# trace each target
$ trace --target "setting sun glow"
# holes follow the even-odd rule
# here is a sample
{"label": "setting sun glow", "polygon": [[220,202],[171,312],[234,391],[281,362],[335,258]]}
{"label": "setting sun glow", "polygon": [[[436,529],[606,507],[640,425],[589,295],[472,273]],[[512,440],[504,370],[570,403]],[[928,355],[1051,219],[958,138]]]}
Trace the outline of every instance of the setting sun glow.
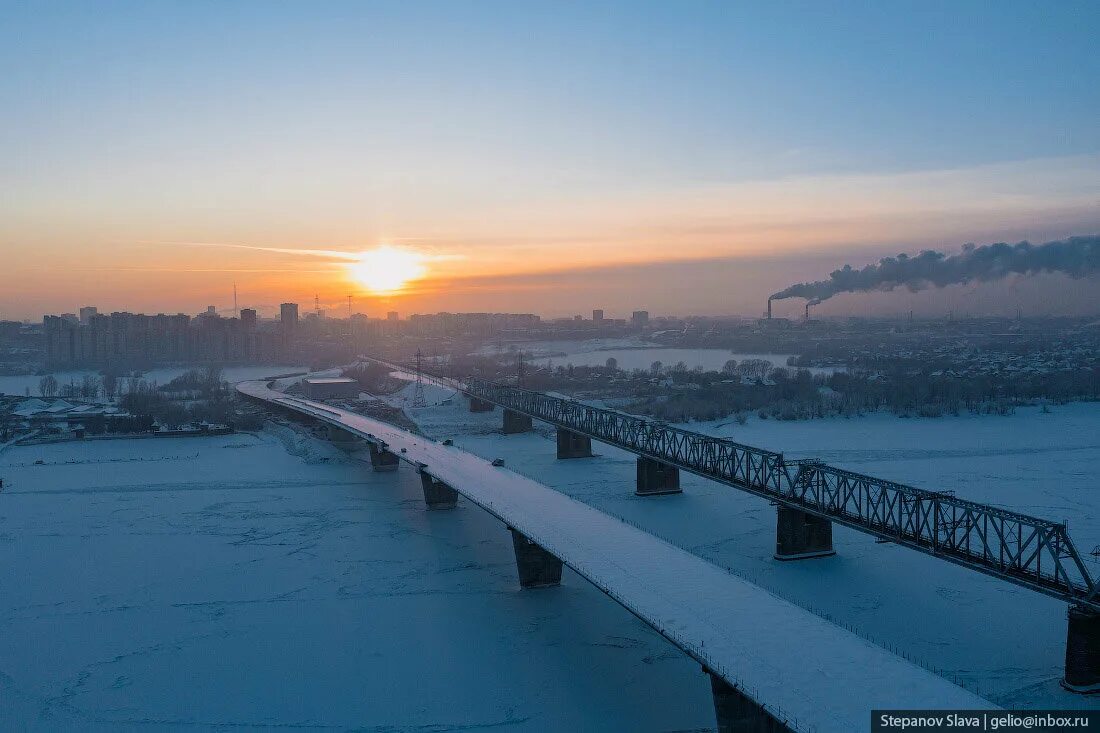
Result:
{"label": "setting sun glow", "polygon": [[427,272],[425,256],[415,251],[386,245],[363,252],[356,261],[348,265],[350,275],[353,280],[372,292],[378,294],[388,294],[400,291],[410,282],[423,277]]}

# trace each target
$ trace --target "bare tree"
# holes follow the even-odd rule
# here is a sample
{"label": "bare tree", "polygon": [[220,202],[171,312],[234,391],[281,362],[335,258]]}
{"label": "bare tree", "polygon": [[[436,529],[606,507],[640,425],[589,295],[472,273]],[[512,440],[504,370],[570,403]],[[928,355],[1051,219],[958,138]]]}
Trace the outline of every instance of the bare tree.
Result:
{"label": "bare tree", "polygon": [[738,364],[737,360],[731,359],[726,361],[722,368],[722,372],[727,375],[732,375],[736,374]]}
{"label": "bare tree", "polygon": [[40,379],[39,386],[40,396],[53,398],[58,393],[59,385],[57,379],[52,375],[46,375]]}
{"label": "bare tree", "polygon": [[102,389],[104,397],[110,401],[114,401],[118,393],[119,386],[117,377],[112,373],[108,372],[102,376]]}
{"label": "bare tree", "polygon": [[768,374],[772,367],[771,362],[764,359],[745,359],[737,365],[736,369],[737,373],[751,380],[763,380]]}
{"label": "bare tree", "polygon": [[94,399],[99,396],[100,386],[100,382],[98,378],[93,375],[88,374],[83,376],[80,388],[80,396],[86,399]]}

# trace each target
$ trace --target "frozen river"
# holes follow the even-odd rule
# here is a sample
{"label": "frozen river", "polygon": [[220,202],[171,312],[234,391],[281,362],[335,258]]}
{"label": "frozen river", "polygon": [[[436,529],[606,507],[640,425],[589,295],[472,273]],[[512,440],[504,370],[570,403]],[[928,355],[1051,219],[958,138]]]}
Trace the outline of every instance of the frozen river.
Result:
{"label": "frozen river", "polygon": [[510,536],[500,521],[464,502],[451,512],[426,512],[417,475],[411,470],[381,475],[316,440],[289,439],[286,446],[270,434],[207,438],[109,441],[14,448],[0,455],[0,589],[0,730],[352,729],[398,731],[486,730],[705,730],[714,724],[708,680],[693,661],[567,568],[560,589],[519,591]]}

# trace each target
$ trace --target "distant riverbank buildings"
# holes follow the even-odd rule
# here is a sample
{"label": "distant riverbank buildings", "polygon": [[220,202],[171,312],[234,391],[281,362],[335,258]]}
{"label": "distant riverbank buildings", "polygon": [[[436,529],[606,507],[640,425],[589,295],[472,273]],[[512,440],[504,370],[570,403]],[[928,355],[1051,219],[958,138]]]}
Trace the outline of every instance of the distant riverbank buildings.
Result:
{"label": "distant riverbank buildings", "polygon": [[185,314],[165,315],[150,315],[121,312],[100,315],[93,307],[83,308],[79,319],[62,316],[44,316],[46,362],[50,368],[89,366],[208,362],[219,363],[253,363],[276,359],[284,355],[289,345],[279,328],[261,326],[254,309],[241,309],[239,317],[225,318],[210,310],[194,318]]}

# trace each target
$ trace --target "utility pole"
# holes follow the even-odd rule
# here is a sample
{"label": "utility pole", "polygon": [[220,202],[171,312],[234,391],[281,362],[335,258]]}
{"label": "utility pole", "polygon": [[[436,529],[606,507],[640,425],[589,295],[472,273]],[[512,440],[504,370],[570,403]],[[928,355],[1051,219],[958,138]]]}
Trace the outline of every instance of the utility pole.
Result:
{"label": "utility pole", "polygon": [[416,369],[416,381],[412,403],[412,407],[426,407],[426,402],[423,384],[422,361],[422,354],[420,349],[418,348],[415,359]]}

